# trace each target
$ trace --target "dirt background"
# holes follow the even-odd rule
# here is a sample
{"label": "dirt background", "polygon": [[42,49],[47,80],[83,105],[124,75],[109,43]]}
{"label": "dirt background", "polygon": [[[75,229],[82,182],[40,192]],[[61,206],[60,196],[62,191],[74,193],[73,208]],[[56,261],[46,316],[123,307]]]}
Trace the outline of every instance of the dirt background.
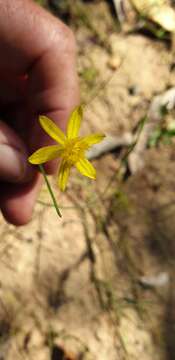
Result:
{"label": "dirt background", "polygon": [[[63,195],[55,188],[62,210],[63,220],[58,219],[44,185],[35,208],[32,221],[26,226],[18,228],[8,224],[0,218],[0,360],[32,359],[46,360],[175,360],[175,288],[174,284],[175,252],[175,203],[174,199],[175,185],[175,147],[172,140],[171,144],[159,143],[156,147],[146,149],[144,169],[132,176],[127,167],[122,164],[123,155],[127,149],[123,146],[113,152],[107,153],[93,161],[98,173],[97,182],[92,182],[73,171],[67,192]],[[82,133],[97,131],[121,137],[128,132],[133,134],[140,120],[147,112],[154,96],[175,85],[174,58],[173,40],[169,34],[167,39],[160,39],[144,31],[140,31],[132,24],[125,30],[120,27],[112,4],[107,1],[98,1],[75,1],[74,7],[65,2],[50,1],[50,9],[64,18],[74,30],[78,46],[78,68],[82,92],[82,101],[87,103]],[[54,188],[56,179],[52,179]]]}

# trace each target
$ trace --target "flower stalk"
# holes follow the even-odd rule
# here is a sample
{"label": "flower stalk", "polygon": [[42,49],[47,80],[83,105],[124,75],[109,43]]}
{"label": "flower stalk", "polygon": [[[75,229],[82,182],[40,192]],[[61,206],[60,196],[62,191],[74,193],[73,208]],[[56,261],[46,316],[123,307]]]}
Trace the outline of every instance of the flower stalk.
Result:
{"label": "flower stalk", "polygon": [[41,172],[43,176],[47,187],[53,202],[53,204],[57,213],[59,217],[62,217],[62,215],[60,211],[55,197],[50,184],[48,179],[46,173],[42,164],[40,164],[38,165]]}

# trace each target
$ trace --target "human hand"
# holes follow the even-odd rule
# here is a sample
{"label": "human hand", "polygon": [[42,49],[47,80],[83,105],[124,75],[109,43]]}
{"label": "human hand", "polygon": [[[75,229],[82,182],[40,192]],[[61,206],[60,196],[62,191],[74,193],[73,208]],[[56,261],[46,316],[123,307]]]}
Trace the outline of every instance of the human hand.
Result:
{"label": "human hand", "polygon": [[[38,172],[28,163],[27,158],[30,153],[40,147],[49,144],[49,140],[38,124],[38,115],[43,114],[51,118],[64,130],[67,119],[71,111],[79,102],[79,94],[75,60],[76,54],[74,37],[70,29],[60,21],[30,0],[0,0],[0,86],[0,208],[5,218],[10,222],[16,225],[23,225],[30,220],[34,204],[41,185],[41,178]],[[55,163],[51,162],[46,168],[47,173],[53,173],[55,169]]]}

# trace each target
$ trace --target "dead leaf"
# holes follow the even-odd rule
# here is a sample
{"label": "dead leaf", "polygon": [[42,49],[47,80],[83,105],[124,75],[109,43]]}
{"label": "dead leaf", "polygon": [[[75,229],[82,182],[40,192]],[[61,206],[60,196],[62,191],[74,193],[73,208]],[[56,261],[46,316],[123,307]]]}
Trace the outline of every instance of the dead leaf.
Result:
{"label": "dead leaf", "polygon": [[175,12],[171,6],[170,5],[169,1],[163,0],[130,0],[133,6],[135,7],[139,14],[147,18],[161,26],[161,27],[167,31],[171,32],[175,32]]}

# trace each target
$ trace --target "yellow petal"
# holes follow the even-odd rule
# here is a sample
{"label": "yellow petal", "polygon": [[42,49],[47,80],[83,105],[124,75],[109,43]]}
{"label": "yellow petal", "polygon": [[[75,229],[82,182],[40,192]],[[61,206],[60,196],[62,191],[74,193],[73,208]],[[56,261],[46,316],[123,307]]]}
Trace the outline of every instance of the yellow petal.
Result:
{"label": "yellow petal", "polygon": [[66,137],[64,133],[57,126],[52,120],[45,116],[41,116],[40,115],[39,120],[41,126],[48,135],[53,139],[62,145],[64,144]]}
{"label": "yellow petal", "polygon": [[82,158],[82,159],[78,161],[75,165],[77,169],[81,174],[90,178],[95,179],[96,177],[96,171],[92,164],[85,158]]}
{"label": "yellow petal", "polygon": [[68,139],[72,139],[77,137],[79,132],[80,127],[82,118],[83,116],[83,106],[79,106],[75,108],[75,109],[71,114],[68,122],[67,131],[67,135]]}
{"label": "yellow petal", "polygon": [[65,162],[63,160],[60,166],[58,180],[58,185],[61,191],[63,191],[67,188],[66,187],[67,184],[70,171],[70,166]]}
{"label": "yellow petal", "polygon": [[88,136],[82,137],[80,141],[81,141],[86,144],[87,144],[88,148],[89,147],[100,142],[104,139],[105,135],[103,134],[93,134]]}
{"label": "yellow petal", "polygon": [[32,164],[41,164],[46,162],[50,160],[52,160],[58,157],[59,156],[61,151],[60,146],[56,145],[52,145],[54,146],[48,146],[41,148],[32,154],[28,159],[28,161]]}

